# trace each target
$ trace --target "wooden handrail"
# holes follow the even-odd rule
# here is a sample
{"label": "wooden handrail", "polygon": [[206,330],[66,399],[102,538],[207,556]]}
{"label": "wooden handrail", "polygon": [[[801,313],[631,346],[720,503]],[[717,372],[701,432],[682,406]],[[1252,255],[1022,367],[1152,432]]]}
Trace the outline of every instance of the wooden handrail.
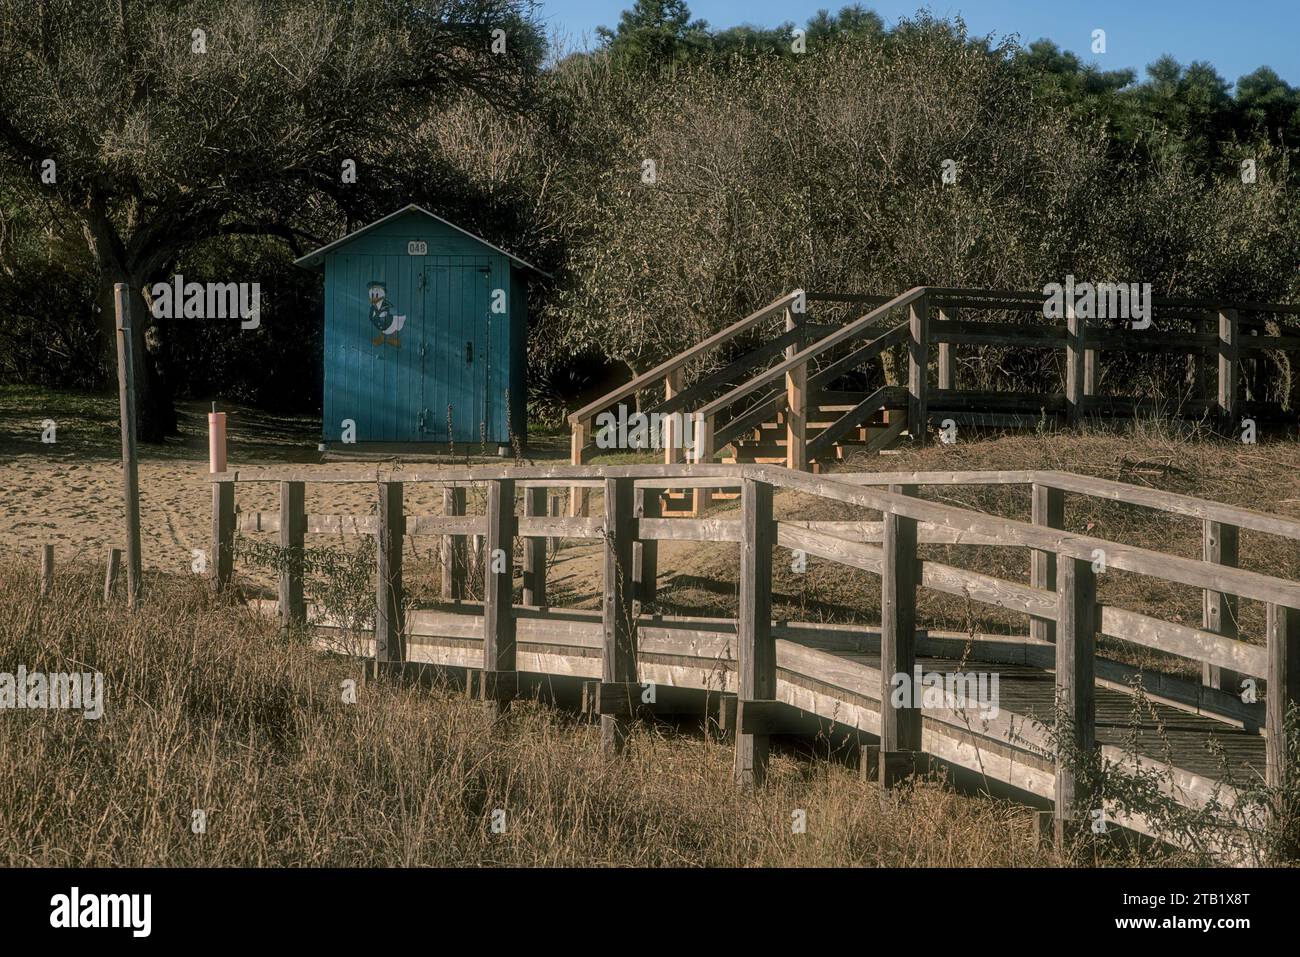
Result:
{"label": "wooden handrail", "polygon": [[663,363],[636,377],[629,382],[572,413],[567,420],[572,424],[581,423],[616,402],[642,389],[658,384],[667,374],[732,339],[794,303],[803,294],[799,289],[782,296],[768,305],[754,312]]}
{"label": "wooden handrail", "polygon": [[805,366],[810,360],[835,347],[860,337],[863,331],[894,309],[909,305],[925,295],[925,287],[915,287],[866,313],[861,317],[822,338],[709,403],[698,411],[707,418],[730,406],[746,395],[785,376],[788,371]]}

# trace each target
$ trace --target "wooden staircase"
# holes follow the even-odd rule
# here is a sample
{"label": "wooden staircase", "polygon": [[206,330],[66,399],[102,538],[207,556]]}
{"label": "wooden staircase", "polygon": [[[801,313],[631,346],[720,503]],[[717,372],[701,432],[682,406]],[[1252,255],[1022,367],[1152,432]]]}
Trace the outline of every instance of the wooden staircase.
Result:
{"label": "wooden staircase", "polygon": [[[748,437],[734,440],[721,454],[720,461],[727,464],[767,464],[786,465],[788,460],[788,437],[789,413],[783,409],[776,414],[773,421],[764,422],[757,426]],[[818,474],[826,461],[843,461],[849,449],[873,451],[883,448],[895,439],[900,431],[898,423],[906,418],[905,410],[882,409],[872,411],[869,418],[835,439],[828,452],[809,461],[811,471]],[[805,427],[806,440],[811,442],[853,410],[858,402],[836,400],[809,407]],[[867,397],[864,393],[856,397],[860,400]]]}

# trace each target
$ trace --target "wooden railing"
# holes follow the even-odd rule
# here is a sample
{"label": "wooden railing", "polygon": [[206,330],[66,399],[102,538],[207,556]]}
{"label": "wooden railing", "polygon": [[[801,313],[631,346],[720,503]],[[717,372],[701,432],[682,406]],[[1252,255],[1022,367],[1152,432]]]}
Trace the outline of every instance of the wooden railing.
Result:
{"label": "wooden railing", "polygon": [[[775,466],[484,467],[431,471],[237,471],[214,475],[213,584],[220,591],[232,581],[236,485],[272,481],[280,486],[280,515],[242,515],[238,528],[279,532],[281,545],[301,551],[306,533],[352,530],[378,538],[374,651],[377,662],[395,666],[407,660],[402,536],[483,537],[482,696],[500,709],[518,693],[517,621],[546,613],[545,539],[552,536],[603,540],[601,681],[596,689],[606,749],[617,753],[637,708],[639,606],[655,598],[659,540],[738,542],[741,548],[739,617],[736,621],[736,778],[745,785],[762,781],[767,761],[767,735],[780,726],[771,581],[774,548],[794,549],[881,576],[879,768],[883,782],[922,751],[920,706],[893,707],[888,693],[890,676],[911,673],[917,655],[917,593],[922,587],[1025,615],[1038,638],[1054,643],[1055,686],[1079,750],[1096,748],[1094,686],[1112,664],[1096,658],[1095,639],[1102,634],[1201,663],[1212,683],[1184,705],[1264,730],[1267,780],[1275,785],[1289,779],[1284,729],[1288,709],[1300,703],[1300,583],[1234,566],[1239,529],[1300,541],[1300,520],[1057,471],[856,474],[816,476]],[[1206,554],[1199,560],[1061,530],[1066,493],[1145,507],[1202,522]],[[1097,578],[1109,568],[1198,588],[1206,598],[1201,628],[1098,602]],[[697,484],[741,489],[739,518],[667,519],[636,511],[637,494],[654,501],[664,489]],[[917,547],[932,542],[1029,549],[1033,559],[1029,585],[921,558]],[[1033,517],[1027,522],[919,498],[918,487],[931,486],[1028,486]],[[377,509],[367,516],[306,515],[303,507],[305,482],[374,484]],[[880,522],[797,522],[774,515],[774,491],[796,492],[881,513]],[[599,519],[538,515],[547,488],[600,489],[604,512]],[[286,624],[306,620],[301,565],[282,562],[278,609]],[[402,487],[414,483],[440,485],[450,495],[448,515],[407,515]],[[1247,643],[1236,632],[1235,602],[1244,599],[1266,604],[1264,643]],[[1071,767],[1060,765],[1055,782],[1056,816],[1062,822],[1080,797]],[[1241,702],[1228,675],[1264,679],[1264,706]],[[524,540],[524,608],[512,604],[516,536]],[[465,598],[463,558],[443,577],[446,600]],[[463,490],[473,484],[487,489],[484,515],[465,516]]]}
{"label": "wooden railing", "polygon": [[[591,418],[663,379],[666,398],[648,412],[694,412],[700,419],[693,461],[711,462],[720,450],[782,412],[786,418],[786,467],[803,470],[881,408],[907,409],[906,427],[915,441],[926,442],[932,414],[989,425],[1028,425],[1046,416],[1077,426],[1091,415],[1130,416],[1149,410],[1212,419],[1220,429],[1236,429],[1242,414],[1266,418],[1295,412],[1261,400],[1264,351],[1300,351],[1300,329],[1268,335],[1262,318],[1243,318],[1242,313],[1295,315],[1299,306],[1265,303],[1153,298],[1151,328],[1102,327],[1076,316],[1067,302],[1062,323],[1010,323],[958,317],[963,313],[995,311],[1043,315],[1045,296],[1039,292],[917,287],[893,298],[794,292],[574,413],[569,419],[573,428],[573,464],[583,464],[589,451]],[[1039,393],[959,389],[955,349],[966,345],[1065,351],[1062,389]],[[1192,356],[1196,393],[1171,405],[1152,396],[1097,395],[1099,356],[1109,350]],[[907,344],[907,385],[884,384],[859,393],[859,401],[820,434],[809,440],[805,428],[808,407],[845,375],[859,370],[891,348]],[[681,376],[684,366],[779,313],[786,317],[786,332],[733,359],[721,369],[684,388]],[[870,310],[843,326],[808,325],[790,306],[819,300],[869,304]],[[682,462],[680,450],[669,449],[664,462]],[[905,321],[890,327],[886,321],[905,310]],[[1159,328],[1170,320],[1195,331]],[[1243,382],[1255,399],[1243,400]],[[905,426],[899,418],[894,435]],[[782,362],[769,361],[784,352]]]}

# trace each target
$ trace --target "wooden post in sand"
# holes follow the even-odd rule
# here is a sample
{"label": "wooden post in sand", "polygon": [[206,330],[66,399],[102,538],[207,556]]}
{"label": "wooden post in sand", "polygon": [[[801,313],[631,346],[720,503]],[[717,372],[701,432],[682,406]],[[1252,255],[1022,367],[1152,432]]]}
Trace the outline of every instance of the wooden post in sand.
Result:
{"label": "wooden post in sand", "polygon": [[141,584],[141,555],[135,415],[135,398],[130,313],[126,283],[116,283],[114,289],[120,411],[124,498],[125,502],[128,605],[133,606],[139,599]]}
{"label": "wooden post in sand", "polygon": [[45,543],[42,548],[40,587],[40,597],[47,597],[53,585],[54,567],[54,545]]}
{"label": "wooden post in sand", "polygon": [[105,603],[110,602],[119,574],[122,552],[120,548],[110,547],[108,551],[106,572],[104,586],[104,599]]}

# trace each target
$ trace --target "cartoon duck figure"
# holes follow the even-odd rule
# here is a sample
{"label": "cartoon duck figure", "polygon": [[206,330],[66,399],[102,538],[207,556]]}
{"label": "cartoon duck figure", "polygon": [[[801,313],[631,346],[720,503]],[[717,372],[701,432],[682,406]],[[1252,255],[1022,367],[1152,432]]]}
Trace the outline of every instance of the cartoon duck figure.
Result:
{"label": "cartoon duck figure", "polygon": [[387,299],[385,283],[377,281],[373,281],[368,284],[368,290],[370,305],[369,320],[379,334],[371,342],[377,346],[386,343],[400,348],[400,339],[397,334],[403,327],[407,316],[393,314],[393,304]]}

